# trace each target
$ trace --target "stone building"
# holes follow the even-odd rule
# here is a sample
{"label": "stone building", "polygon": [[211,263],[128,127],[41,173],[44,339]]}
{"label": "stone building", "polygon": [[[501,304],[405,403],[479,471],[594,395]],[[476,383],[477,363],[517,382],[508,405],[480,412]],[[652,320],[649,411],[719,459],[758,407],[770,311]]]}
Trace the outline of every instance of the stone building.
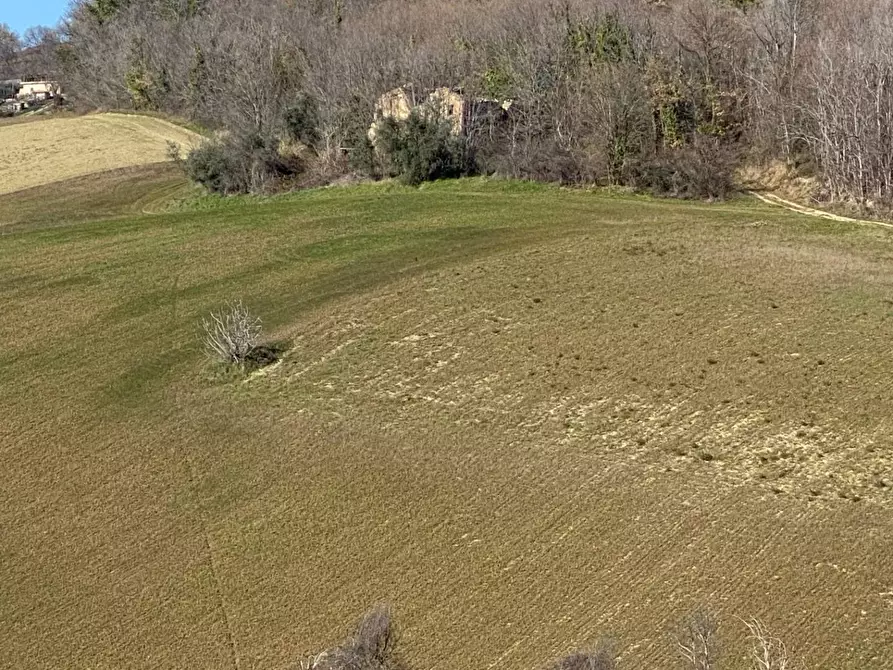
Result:
{"label": "stone building", "polygon": [[457,88],[441,87],[429,90],[419,91],[412,85],[405,85],[384,93],[376,103],[374,119],[368,133],[370,140],[375,141],[380,123],[385,119],[406,120],[413,111],[441,119],[449,123],[453,134],[457,136],[466,136],[479,120],[487,119],[491,121],[494,114],[504,118],[511,106],[511,101],[500,101],[467,96],[462,90]]}

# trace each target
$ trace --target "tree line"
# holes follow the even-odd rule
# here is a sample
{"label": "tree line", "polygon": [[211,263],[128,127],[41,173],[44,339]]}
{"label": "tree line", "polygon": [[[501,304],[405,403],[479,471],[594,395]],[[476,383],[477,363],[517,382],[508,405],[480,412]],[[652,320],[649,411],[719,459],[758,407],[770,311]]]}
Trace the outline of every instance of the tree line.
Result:
{"label": "tree line", "polygon": [[[57,64],[70,92],[86,106],[161,111],[224,131],[223,147],[198,165],[212,178],[238,168],[240,176],[226,183],[229,191],[268,189],[284,176],[325,181],[345,172],[392,174],[396,169],[368,146],[367,130],[380,94],[407,83],[422,91],[442,86],[459,88],[471,99],[512,100],[511,114],[498,122],[474,123],[464,140],[462,169],[573,184],[630,185],[678,195],[721,196],[730,188],[735,166],[779,160],[797,172],[816,176],[823,199],[879,207],[893,205],[893,0],[524,0],[269,0],[76,0],[63,24]],[[447,141],[418,121],[419,144]],[[445,148],[439,145],[427,153],[442,155]]]}
{"label": "tree line", "polygon": [[4,24],[0,23],[0,80],[15,79],[32,80],[59,75],[59,52],[62,36],[58,30],[47,26],[33,26],[20,35]]}

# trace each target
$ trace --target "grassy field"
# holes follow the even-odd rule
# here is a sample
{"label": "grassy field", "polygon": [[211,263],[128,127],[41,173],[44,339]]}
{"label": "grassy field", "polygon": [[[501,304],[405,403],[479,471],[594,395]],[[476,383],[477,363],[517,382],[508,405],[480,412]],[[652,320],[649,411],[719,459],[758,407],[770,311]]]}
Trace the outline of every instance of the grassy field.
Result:
{"label": "grassy field", "polygon": [[0,195],[97,173],[166,161],[168,141],[175,142],[185,149],[197,144],[200,138],[198,134],[162,119],[124,114],[105,113],[79,117],[49,118],[31,122],[0,124]]}
{"label": "grassy field", "polygon": [[[534,668],[605,633],[617,637],[625,668],[678,668],[670,633],[683,615],[704,604],[723,616],[727,668],[744,668],[741,617],[760,616],[809,667],[861,670],[893,667],[893,413],[893,236],[887,231],[811,219],[747,200],[708,206],[469,179],[412,190],[385,185],[330,189],[274,199],[203,200],[178,211],[142,216],[124,184],[103,210],[115,219],[85,222],[96,203],[74,195],[56,220],[11,226],[0,238],[0,529],[0,666],[43,668],[285,668],[333,642],[372,602],[390,601],[403,628],[401,644],[411,668]],[[239,296],[265,319],[269,339],[290,344],[282,362],[246,380],[221,377],[207,364],[199,344],[199,322],[207,311]]]}
{"label": "grassy field", "polygon": [[189,184],[182,170],[171,162],[149,164],[101,172],[34,187],[0,195],[0,235],[16,231],[32,230],[100,219],[106,220],[150,213],[170,208],[178,199],[187,199],[194,194],[194,187]]}

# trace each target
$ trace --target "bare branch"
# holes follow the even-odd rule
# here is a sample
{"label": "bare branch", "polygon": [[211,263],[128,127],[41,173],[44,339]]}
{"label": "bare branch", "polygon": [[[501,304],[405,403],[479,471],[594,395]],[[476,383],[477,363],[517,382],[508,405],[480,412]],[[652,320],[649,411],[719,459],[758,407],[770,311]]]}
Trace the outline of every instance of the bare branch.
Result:
{"label": "bare branch", "polygon": [[203,320],[204,340],[206,349],[211,356],[224,363],[243,366],[256,347],[262,331],[260,318],[253,317],[241,301],[229,303],[227,307],[217,312],[211,312],[208,318]]}
{"label": "bare branch", "polygon": [[748,638],[751,643],[750,658],[754,670],[789,670],[793,667],[787,649],[783,641],[769,633],[765,625],[757,617],[744,622],[749,632]]}
{"label": "bare branch", "polygon": [[717,636],[718,624],[715,617],[707,611],[700,610],[687,617],[676,637],[677,647],[684,661],[687,670],[716,670],[719,651]]}

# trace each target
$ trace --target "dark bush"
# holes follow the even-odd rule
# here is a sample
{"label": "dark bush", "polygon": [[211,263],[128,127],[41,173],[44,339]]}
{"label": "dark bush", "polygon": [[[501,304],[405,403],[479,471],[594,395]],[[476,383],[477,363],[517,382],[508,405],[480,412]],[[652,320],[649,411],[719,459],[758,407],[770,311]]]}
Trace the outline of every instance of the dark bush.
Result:
{"label": "dark bush", "polygon": [[525,179],[566,184],[573,184],[581,181],[579,166],[573,155],[552,138],[548,137],[540,137],[529,141],[525,149],[518,157],[517,166],[518,176]]}
{"label": "dark bush", "polygon": [[374,178],[378,179],[381,175],[380,165],[377,159],[375,148],[373,144],[365,134],[358,134],[351,138],[351,146],[348,151],[348,166],[354,172]]}
{"label": "dark bush", "polygon": [[321,140],[320,128],[319,107],[317,101],[307,93],[302,93],[297,98],[294,103],[286,109],[284,121],[287,134],[293,140],[298,141],[309,147],[317,149]]}
{"label": "dark bush", "polygon": [[696,135],[690,144],[678,148],[664,149],[653,159],[645,161],[631,172],[632,186],[650,191],[655,195],[692,199],[723,199],[735,191],[734,174],[738,161],[734,151],[716,139]]}
{"label": "dark bush", "polygon": [[190,152],[184,163],[184,169],[190,179],[206,187],[209,191],[223,194],[239,191],[238,180],[233,176],[236,168],[233,160],[224,143],[206,143]]}
{"label": "dark bush", "polygon": [[616,657],[613,646],[610,642],[603,640],[593,649],[574,652],[552,663],[546,670],[614,670],[616,666]]}
{"label": "dark bush", "polygon": [[375,145],[385,162],[385,171],[391,176],[398,177],[404,184],[417,185],[423,182],[446,178],[455,178],[472,173],[473,162],[464,139],[453,134],[449,123],[423,114],[413,113],[405,120],[384,119],[378,126]]}
{"label": "dark bush", "polygon": [[189,178],[205,187],[211,192],[226,195],[242,193],[262,193],[274,190],[284,182],[297,176],[304,168],[297,157],[284,158],[273,143],[255,134],[242,137],[231,137],[206,143],[190,152],[182,165]]}
{"label": "dark bush", "polygon": [[397,637],[390,610],[385,606],[379,605],[367,612],[359,623],[355,631],[342,644],[319,655],[306,665],[311,670],[402,670],[402,666],[395,652]]}

